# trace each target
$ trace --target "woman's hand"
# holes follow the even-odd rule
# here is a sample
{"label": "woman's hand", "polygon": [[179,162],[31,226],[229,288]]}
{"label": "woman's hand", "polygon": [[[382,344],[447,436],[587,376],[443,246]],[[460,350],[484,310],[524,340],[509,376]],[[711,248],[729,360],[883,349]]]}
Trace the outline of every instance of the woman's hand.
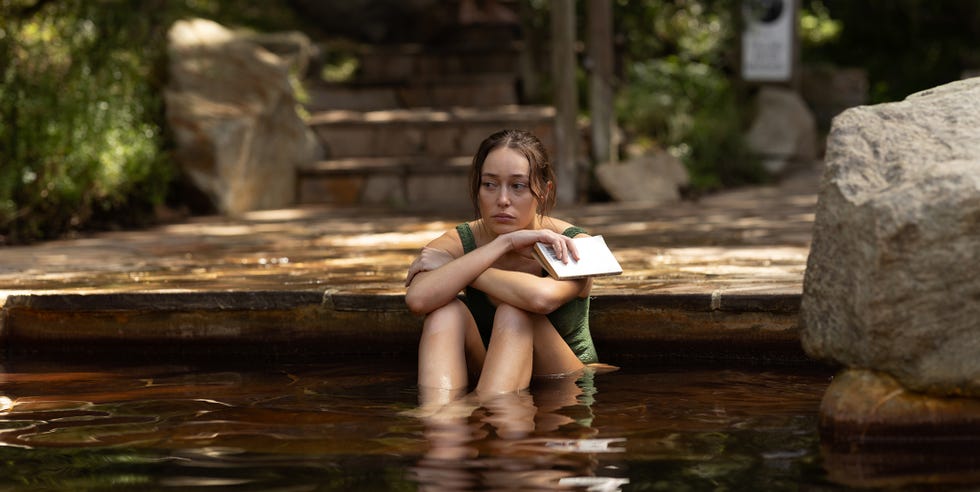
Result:
{"label": "woman's hand", "polygon": [[409,268],[404,286],[410,285],[414,277],[421,272],[430,271],[434,270],[446,264],[455,259],[451,254],[444,250],[430,247],[424,247],[417,258],[413,261]]}
{"label": "woman's hand", "polygon": [[534,230],[519,230],[505,234],[501,237],[507,239],[510,243],[512,250],[528,257],[533,257],[530,250],[536,242],[540,242],[551,246],[554,251],[557,258],[567,264],[570,259],[578,260],[579,256],[578,252],[571,238],[555,232],[549,229],[536,229]]}

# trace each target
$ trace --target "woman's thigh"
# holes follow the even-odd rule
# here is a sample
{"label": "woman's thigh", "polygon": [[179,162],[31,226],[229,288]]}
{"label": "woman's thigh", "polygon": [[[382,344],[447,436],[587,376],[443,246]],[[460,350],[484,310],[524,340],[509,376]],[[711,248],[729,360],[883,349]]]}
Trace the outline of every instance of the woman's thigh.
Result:
{"label": "woman's thigh", "polygon": [[533,372],[534,376],[568,374],[582,369],[584,365],[561,336],[546,315],[533,315],[533,342],[534,346],[533,363]]}
{"label": "woman's thigh", "polygon": [[460,349],[465,357],[468,373],[479,375],[486,355],[486,349],[483,344],[477,325],[467,306],[461,301],[457,299],[429,314],[424,321],[422,339],[438,339],[438,343],[422,343],[420,349],[431,347],[433,353],[419,353],[423,356],[430,356],[441,359],[451,355],[446,352],[454,352]]}

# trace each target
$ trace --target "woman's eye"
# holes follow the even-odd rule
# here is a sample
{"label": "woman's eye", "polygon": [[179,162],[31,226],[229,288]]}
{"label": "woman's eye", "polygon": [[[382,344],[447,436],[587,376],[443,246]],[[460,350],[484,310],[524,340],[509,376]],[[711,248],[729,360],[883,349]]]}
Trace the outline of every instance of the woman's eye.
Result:
{"label": "woman's eye", "polygon": [[482,187],[487,189],[490,190],[497,188],[497,184],[493,182],[482,182],[481,185]]}
{"label": "woman's eye", "polygon": [[512,189],[516,191],[522,191],[528,188],[528,185],[524,183],[516,183],[512,184]]}

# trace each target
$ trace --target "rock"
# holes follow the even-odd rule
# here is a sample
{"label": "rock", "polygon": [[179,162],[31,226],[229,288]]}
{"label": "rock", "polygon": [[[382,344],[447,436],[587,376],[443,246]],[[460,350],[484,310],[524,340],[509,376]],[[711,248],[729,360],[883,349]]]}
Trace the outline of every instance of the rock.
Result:
{"label": "rock", "polygon": [[689,184],[689,174],[681,161],[665,151],[660,150],[652,154],[633,158],[621,163],[603,163],[596,167],[595,173],[600,184],[616,201],[629,202],[641,202],[657,204],[674,202],[680,200],[680,189]]}
{"label": "rock", "polygon": [[291,72],[301,79],[305,78],[309,73],[308,71],[313,60],[319,56],[319,49],[304,33],[297,31],[289,31],[287,32],[275,32],[271,33],[253,32],[241,34],[243,38],[256,44],[280,58],[289,68]]}
{"label": "rock", "polygon": [[822,436],[828,441],[862,443],[876,441],[885,441],[896,443],[900,441],[915,442],[919,436],[928,436],[932,439],[961,440],[970,438],[980,444],[980,399],[964,397],[937,397],[907,390],[894,379],[886,374],[867,370],[850,369],[836,376],[824,395],[820,409],[820,424]]}
{"label": "rock", "polygon": [[747,134],[747,142],[751,151],[760,156],[767,171],[775,175],[783,174],[795,166],[806,166],[815,161],[817,156],[817,132],[815,119],[803,100],[797,93],[791,90],[773,87],[763,87],[758,94],[756,102],[757,114]]}
{"label": "rock", "polygon": [[867,70],[863,68],[842,68],[818,65],[803,67],[801,77],[801,94],[812,110],[819,128],[824,129],[829,128],[831,120],[845,109],[867,104],[869,96],[869,86]]}
{"label": "rock", "polygon": [[284,207],[294,203],[296,166],[315,159],[318,147],[314,136],[296,112],[296,103],[288,75],[288,63],[254,43],[211,21],[198,19],[176,22],[169,32],[170,81],[165,92],[167,119],[177,144],[176,159],[193,184],[209,196],[220,213],[235,215],[251,210]]}
{"label": "rock", "polygon": [[980,396],[980,265],[976,260],[980,247],[980,78],[953,83],[907,97],[906,101],[847,109],[833,120],[815,220],[813,240],[805,274],[801,313],[803,347],[809,355],[849,367],[870,369],[890,374],[905,388],[937,395]]}
{"label": "rock", "polygon": [[836,377],[827,390],[820,407],[821,452],[828,477],[834,482],[856,487],[900,487],[921,483],[940,484],[975,483],[980,477],[980,459],[975,450],[980,441],[980,399],[959,397],[943,398],[909,392],[889,376],[871,371],[847,370]]}

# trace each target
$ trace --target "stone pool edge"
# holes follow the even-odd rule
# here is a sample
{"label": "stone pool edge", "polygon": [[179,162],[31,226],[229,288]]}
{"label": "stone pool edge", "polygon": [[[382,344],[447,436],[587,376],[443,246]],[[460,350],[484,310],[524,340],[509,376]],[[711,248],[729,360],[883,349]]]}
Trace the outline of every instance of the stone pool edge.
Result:
{"label": "stone pool edge", "polygon": [[[414,353],[422,320],[405,309],[404,294],[343,292],[328,290],[121,292],[0,292],[0,344],[6,352],[90,353],[105,350],[138,353],[196,353],[230,355],[265,352],[284,354],[351,355],[408,355]],[[799,293],[716,292],[603,294],[593,295],[590,322],[598,351],[628,358],[666,358],[780,360],[797,361],[806,359],[799,342]]]}

